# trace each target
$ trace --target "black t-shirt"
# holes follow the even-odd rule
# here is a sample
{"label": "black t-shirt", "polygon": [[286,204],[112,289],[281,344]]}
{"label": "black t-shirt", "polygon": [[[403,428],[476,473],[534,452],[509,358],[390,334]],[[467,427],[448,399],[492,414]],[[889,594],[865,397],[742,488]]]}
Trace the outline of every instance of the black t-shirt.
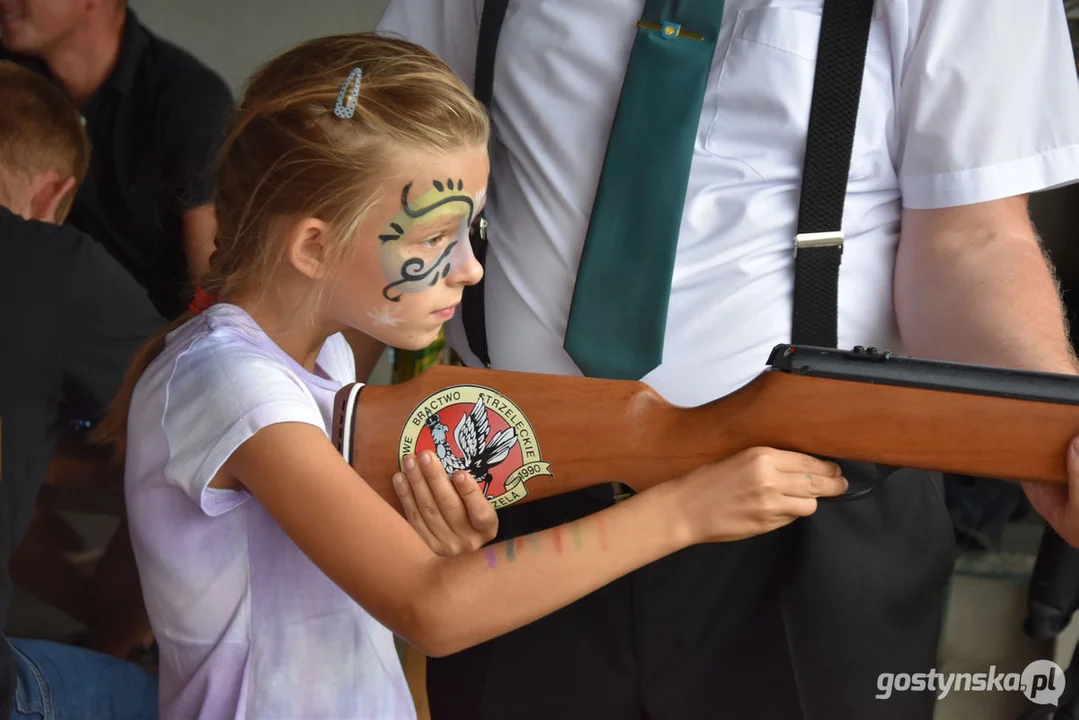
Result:
{"label": "black t-shirt", "polygon": [[[75,401],[84,414],[100,415],[118,390],[127,366],[138,347],[164,324],[143,290],[102,247],[71,227],[27,221],[0,206],[0,453],[0,618],[6,618],[11,590],[9,559],[25,533],[60,430],[62,404]],[[8,643],[0,641],[0,717],[8,717],[4,710],[11,698],[5,690],[13,677]]]}
{"label": "black t-shirt", "polygon": [[[190,54],[152,34],[128,8],[118,61],[110,76],[82,110],[93,148],[88,176],[79,191],[67,223],[99,241],[147,290],[160,313],[171,320],[185,311],[191,296],[184,245],[183,212],[212,201],[216,156],[226,134],[233,107],[231,92],[222,78]],[[28,57],[9,55],[11,59],[49,76],[44,63]]]}

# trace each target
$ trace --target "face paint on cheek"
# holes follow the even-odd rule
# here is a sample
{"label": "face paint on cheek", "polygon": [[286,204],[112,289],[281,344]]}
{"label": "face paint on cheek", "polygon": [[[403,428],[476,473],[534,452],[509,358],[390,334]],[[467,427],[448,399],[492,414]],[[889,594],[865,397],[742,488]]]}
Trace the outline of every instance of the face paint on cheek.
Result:
{"label": "face paint on cheek", "polygon": [[401,321],[397,314],[397,309],[388,305],[383,305],[376,311],[368,311],[368,316],[376,326],[393,327],[397,327]]}
{"label": "face paint on cheek", "polygon": [[[450,180],[445,184],[435,180],[433,190],[427,192],[411,204],[407,197],[412,184],[406,186],[402,194],[402,211],[390,224],[386,233],[381,236],[380,261],[387,279],[391,281],[383,290],[383,297],[392,302],[399,302],[401,294],[422,292],[444,279],[463,256],[465,262],[472,256],[468,235],[469,225],[475,205],[471,197],[462,193],[463,182]],[[401,238],[421,222],[428,224],[449,216],[459,218],[456,235],[442,250],[436,258],[424,258],[410,254],[407,248],[402,246]]]}

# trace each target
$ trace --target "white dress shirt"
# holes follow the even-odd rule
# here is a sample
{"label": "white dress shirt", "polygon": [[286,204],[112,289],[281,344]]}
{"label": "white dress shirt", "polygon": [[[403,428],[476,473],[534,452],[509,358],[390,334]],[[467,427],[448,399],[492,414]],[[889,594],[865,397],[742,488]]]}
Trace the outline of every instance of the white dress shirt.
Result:
{"label": "white dress shirt", "polygon": [[[982,202],[1041,190],[1079,179],[1079,86],[1061,0],[879,0],[873,20],[846,201],[838,315],[838,346],[867,345],[902,352],[892,301],[892,276],[902,208],[938,208]],[[662,364],[643,379],[674,404],[695,406],[732,392],[759,374],[775,344],[790,342],[794,235],[823,0],[728,0],[699,124],[674,271]],[[491,359],[496,368],[549,373],[580,374],[562,347],[580,253],[643,0],[519,0],[510,4],[501,34],[495,71],[486,304]],[[413,40],[441,56],[469,85],[473,81],[482,0],[392,0],[378,28]],[[456,326],[450,340],[464,336]]]}

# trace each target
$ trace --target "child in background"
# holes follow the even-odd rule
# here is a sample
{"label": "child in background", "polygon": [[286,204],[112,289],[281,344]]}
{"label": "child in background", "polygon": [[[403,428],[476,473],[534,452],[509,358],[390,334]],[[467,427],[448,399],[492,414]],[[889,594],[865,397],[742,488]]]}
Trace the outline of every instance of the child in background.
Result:
{"label": "child in background", "polygon": [[[6,618],[11,590],[9,560],[27,531],[62,425],[61,404],[76,394],[80,409],[95,416],[102,413],[121,385],[125,368],[141,344],[164,324],[144,291],[100,245],[77,230],[61,225],[88,168],[90,148],[78,111],[50,81],[13,63],[0,61],[0,240],[0,490],[0,618]],[[66,644],[39,640],[0,637],[0,718],[157,718],[157,680],[131,663]]]}
{"label": "child in background", "polygon": [[[328,439],[334,393],[355,378],[353,360],[341,331],[358,329],[395,348],[423,349],[454,313],[464,287],[479,281],[483,270],[470,251],[467,230],[486,197],[488,120],[484,109],[441,61],[416,45],[370,33],[322,38],[302,44],[268,63],[252,79],[221,157],[216,207],[219,229],[209,274],[191,312],[153,343],[132,367],[130,404],[121,396],[107,430],[122,447],[126,429],[126,487],[133,541],[160,655],[161,711],[168,718],[408,718],[416,716],[391,639],[394,632],[428,655],[445,655],[522,626],[665,554],[695,543],[736,540],[772,530],[815,511],[817,496],[840,494],[847,485],[834,464],[799,454],[760,448],[697,470],[571,525],[484,549],[441,557],[347,465]],[[395,484],[403,498],[448,492],[450,484],[433,455],[406,457]],[[451,480],[467,498],[475,482],[460,474]]]}

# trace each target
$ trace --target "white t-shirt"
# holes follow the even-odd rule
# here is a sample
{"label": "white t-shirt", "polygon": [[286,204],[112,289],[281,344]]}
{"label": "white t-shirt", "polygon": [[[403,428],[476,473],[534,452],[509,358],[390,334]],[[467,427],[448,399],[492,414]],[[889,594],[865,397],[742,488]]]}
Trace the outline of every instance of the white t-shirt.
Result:
{"label": "white t-shirt", "polygon": [[396,720],[416,717],[390,631],[371,617],[308,559],[250,493],[206,487],[234,450],[262,427],[281,422],[304,422],[326,430],[332,425],[332,399],[343,384],[356,381],[352,350],[340,334],[327,339],[312,375],[274,344],[240,307],[218,303],[171,334],[164,352],[153,361],[136,386],[129,418],[125,484],[131,534],[146,604],[160,652],[160,705],[163,718],[182,720],[237,718],[300,718]]}
{"label": "white t-shirt", "polygon": [[[892,300],[892,276],[902,208],[938,208],[982,202],[1053,187],[1079,179],[1079,88],[1061,0],[878,0],[871,31],[846,203],[838,315],[838,346],[867,345],[902,352]],[[643,379],[675,404],[696,406],[737,389],[762,371],[773,346],[790,341],[794,235],[823,0],[727,0],[698,130],[671,289],[663,364]],[[643,0],[530,0],[510,3],[499,43],[494,76],[492,170],[488,207],[490,246],[486,268],[488,335],[493,366],[511,370],[580,374],[562,347],[580,254]],[[444,58],[468,84],[473,82],[482,0],[392,0],[378,28],[418,42]],[[459,350],[460,327],[453,325],[449,337]]]}

